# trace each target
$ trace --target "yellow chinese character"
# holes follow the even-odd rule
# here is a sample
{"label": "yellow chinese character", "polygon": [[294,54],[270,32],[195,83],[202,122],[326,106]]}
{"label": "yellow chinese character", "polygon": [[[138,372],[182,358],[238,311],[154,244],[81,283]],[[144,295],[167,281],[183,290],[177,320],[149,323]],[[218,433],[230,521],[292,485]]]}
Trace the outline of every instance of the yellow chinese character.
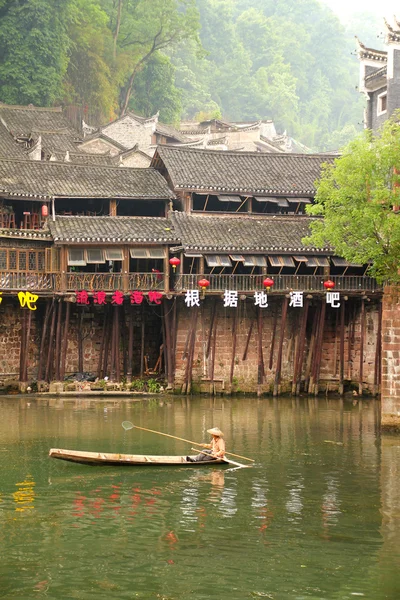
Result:
{"label": "yellow chinese character", "polygon": [[27,291],[28,292],[19,292],[18,294],[18,298],[20,302],[21,307],[27,306],[30,310],[35,310],[38,308],[35,304],[38,299],[38,296]]}
{"label": "yellow chinese character", "polygon": [[4,292],[0,292],[0,305],[2,302],[3,297],[2,299],[2,293]]}

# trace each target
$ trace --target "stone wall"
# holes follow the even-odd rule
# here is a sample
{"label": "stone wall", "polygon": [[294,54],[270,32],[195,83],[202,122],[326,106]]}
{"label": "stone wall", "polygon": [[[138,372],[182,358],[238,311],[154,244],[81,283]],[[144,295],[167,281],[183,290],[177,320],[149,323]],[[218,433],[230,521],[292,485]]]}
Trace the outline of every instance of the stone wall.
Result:
{"label": "stone wall", "polygon": [[382,324],[382,384],[381,395],[382,427],[385,429],[395,429],[400,430],[400,286],[387,286],[384,291],[383,301]]}

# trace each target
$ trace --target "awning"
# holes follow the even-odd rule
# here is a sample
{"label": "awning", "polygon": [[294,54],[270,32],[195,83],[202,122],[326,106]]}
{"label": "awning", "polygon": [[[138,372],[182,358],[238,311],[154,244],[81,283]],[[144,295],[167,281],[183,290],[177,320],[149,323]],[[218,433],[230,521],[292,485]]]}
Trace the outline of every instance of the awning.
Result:
{"label": "awning", "polygon": [[287,199],[289,203],[296,203],[294,204],[300,203],[305,204],[309,204],[311,203],[311,199],[309,198],[298,198],[288,197]]}
{"label": "awning", "polygon": [[328,258],[324,257],[307,257],[307,266],[310,267],[329,267],[329,262]]}
{"label": "awning", "polygon": [[306,256],[293,256],[294,260],[298,262],[302,262],[307,263],[308,260]]}
{"label": "awning", "polygon": [[229,256],[232,261],[239,262],[243,262],[245,260],[244,256],[240,255],[229,255]]}
{"label": "awning", "polygon": [[332,263],[333,261],[334,266],[341,267],[362,267],[362,265],[357,263],[351,263],[340,257],[331,257]]}
{"label": "awning", "polygon": [[278,206],[282,208],[287,208],[289,207],[289,203],[286,198],[279,198]]}
{"label": "awning", "polygon": [[232,202],[239,203],[242,201],[240,196],[232,195],[218,195],[218,200],[222,202]]}
{"label": "awning", "polygon": [[267,262],[265,257],[263,256],[246,256],[245,255],[243,264],[244,266],[253,267],[257,266],[261,267],[265,267],[267,266]]}
{"label": "awning", "polygon": [[276,267],[290,267],[294,268],[295,266],[293,259],[291,256],[268,256],[271,266]]}
{"label": "awning", "polygon": [[255,200],[259,202],[269,202],[271,203],[278,204],[280,200],[280,198],[274,197],[260,197],[254,196]]}
{"label": "awning", "polygon": [[185,257],[192,258],[202,257],[203,256],[202,253],[197,252],[193,251],[194,252],[189,251],[185,251],[184,254]]}
{"label": "awning", "polygon": [[230,258],[226,255],[206,255],[205,258],[208,266],[211,267],[231,267],[232,265]]}

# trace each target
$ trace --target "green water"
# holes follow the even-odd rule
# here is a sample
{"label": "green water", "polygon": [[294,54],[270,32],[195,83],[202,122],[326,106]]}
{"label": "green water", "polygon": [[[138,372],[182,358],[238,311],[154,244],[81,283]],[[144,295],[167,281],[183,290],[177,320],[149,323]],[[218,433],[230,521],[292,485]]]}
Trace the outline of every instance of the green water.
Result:
{"label": "green water", "polygon": [[[379,403],[334,400],[246,399],[199,398],[132,402],[124,400],[108,401],[17,399],[0,397],[0,598],[15,599],[92,599],[237,600],[266,597],[275,600],[400,599],[400,437],[379,437]],[[192,440],[207,441],[206,429],[218,425],[225,433],[228,450],[255,459],[254,467],[242,470],[228,467],[87,467],[48,458],[49,447],[133,453],[187,454],[191,445],[138,430],[124,431],[121,424],[124,420]]]}

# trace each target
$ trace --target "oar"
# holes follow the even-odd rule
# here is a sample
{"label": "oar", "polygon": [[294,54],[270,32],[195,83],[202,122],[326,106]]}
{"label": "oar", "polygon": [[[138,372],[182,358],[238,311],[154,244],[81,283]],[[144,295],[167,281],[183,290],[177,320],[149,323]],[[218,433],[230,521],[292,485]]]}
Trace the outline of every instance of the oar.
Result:
{"label": "oar", "polygon": [[[224,456],[222,460],[227,463],[232,464],[238,467],[245,468],[249,468],[252,466],[250,465],[244,465],[242,464],[227,458]],[[197,449],[195,448],[190,448],[193,450],[199,453],[205,454],[212,457],[212,455],[210,455],[204,450]]]}
{"label": "oar", "polygon": [[[199,445],[198,443],[193,441],[182,438],[161,432],[141,427],[135,425],[128,421],[123,421],[122,426],[126,431],[134,428],[145,431],[161,435],[182,441],[195,445]],[[254,459],[249,458],[229,452],[225,453],[242,459],[248,460],[255,463]]]}

